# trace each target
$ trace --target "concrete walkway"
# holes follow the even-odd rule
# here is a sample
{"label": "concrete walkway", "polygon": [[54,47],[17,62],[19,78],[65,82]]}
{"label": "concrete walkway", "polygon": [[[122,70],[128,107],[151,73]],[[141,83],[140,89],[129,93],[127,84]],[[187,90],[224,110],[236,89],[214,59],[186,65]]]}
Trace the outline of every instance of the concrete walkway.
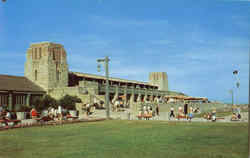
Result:
{"label": "concrete walkway", "polygon": [[[127,111],[121,112],[111,112],[111,116],[113,119],[128,120],[128,119],[133,120],[138,120],[136,116],[138,114],[130,114],[130,118],[128,115],[128,109]],[[241,112],[242,117],[241,121],[231,121],[231,115],[229,116],[225,116],[224,119],[217,120],[216,122],[232,122],[236,123],[243,122],[248,122],[248,113],[246,112],[242,113]],[[169,118],[169,113],[167,112],[160,112],[160,116],[157,116],[150,120],[172,121],[179,121],[175,118]],[[106,118],[106,110],[96,110],[94,114],[91,116],[89,117],[98,118]],[[207,120],[203,118],[194,118],[193,117],[192,122],[211,122],[211,120]],[[181,121],[187,121],[189,120],[183,119],[178,120]]]}

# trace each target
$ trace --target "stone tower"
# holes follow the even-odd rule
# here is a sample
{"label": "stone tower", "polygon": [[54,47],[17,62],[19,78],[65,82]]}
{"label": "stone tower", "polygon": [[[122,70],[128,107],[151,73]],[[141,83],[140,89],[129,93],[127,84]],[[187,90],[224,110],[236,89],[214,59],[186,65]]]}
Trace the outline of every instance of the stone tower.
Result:
{"label": "stone tower", "polygon": [[158,90],[168,91],[168,80],[166,72],[151,72],[149,75],[149,83],[151,84],[159,87]]}
{"label": "stone tower", "polygon": [[25,70],[25,77],[26,77],[43,88],[48,92],[51,89],[58,87],[64,87],[68,86],[68,67],[66,55],[66,51],[64,49],[63,45],[49,42],[43,42],[39,43],[35,43],[31,44],[27,51],[26,55]]}

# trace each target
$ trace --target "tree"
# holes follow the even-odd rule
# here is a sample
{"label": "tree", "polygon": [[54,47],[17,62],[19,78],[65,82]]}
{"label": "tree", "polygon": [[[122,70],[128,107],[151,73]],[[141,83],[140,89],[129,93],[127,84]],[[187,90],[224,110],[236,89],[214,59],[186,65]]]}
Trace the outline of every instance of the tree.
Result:
{"label": "tree", "polygon": [[41,111],[50,108],[48,107],[52,107],[57,108],[58,107],[58,103],[60,103],[55,99],[50,96],[50,95],[46,95],[42,97],[36,96],[38,97],[33,97],[31,101],[31,105],[35,106],[35,108],[39,111]]}
{"label": "tree", "polygon": [[64,108],[71,110],[75,110],[76,109],[75,107],[76,103],[81,103],[81,99],[76,96],[64,95],[66,96],[62,97],[59,101],[59,104]]}

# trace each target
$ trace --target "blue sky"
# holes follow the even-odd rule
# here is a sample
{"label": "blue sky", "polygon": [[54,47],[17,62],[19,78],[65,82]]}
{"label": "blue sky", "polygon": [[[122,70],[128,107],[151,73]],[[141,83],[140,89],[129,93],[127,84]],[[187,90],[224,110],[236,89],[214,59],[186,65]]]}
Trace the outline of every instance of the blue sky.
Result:
{"label": "blue sky", "polygon": [[135,80],[148,81],[149,72],[160,71],[167,72],[169,80],[169,90],[180,91],[192,96],[200,96],[207,97],[211,100],[216,100],[226,102],[231,102],[231,97],[228,91],[233,88],[236,92],[235,79],[232,73],[235,68],[239,70],[240,89],[237,94],[240,103],[248,103],[249,57],[250,29],[250,0],[244,0],[238,1],[226,0],[180,0],[176,1],[158,0],[78,0],[71,1],[65,0],[7,0],[6,4],[0,1],[0,74],[24,75],[24,66],[26,50],[32,42],[49,41],[63,44],[68,54],[68,63],[71,71],[83,72],[97,74],[104,74],[97,72],[97,66],[96,59],[107,55],[111,57],[110,70],[111,76]]}

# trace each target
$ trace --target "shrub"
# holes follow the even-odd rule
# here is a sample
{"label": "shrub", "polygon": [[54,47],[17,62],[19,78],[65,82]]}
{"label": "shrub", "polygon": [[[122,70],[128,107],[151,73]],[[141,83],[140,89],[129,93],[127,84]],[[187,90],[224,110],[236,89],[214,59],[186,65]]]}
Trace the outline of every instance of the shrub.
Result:
{"label": "shrub", "polygon": [[64,108],[68,109],[69,110],[74,110],[76,109],[75,104],[77,103],[81,103],[81,99],[76,96],[64,95],[66,96],[62,97],[59,101],[59,104]]}
{"label": "shrub", "polygon": [[58,106],[58,101],[50,96],[51,95],[46,95],[42,97],[37,97],[39,96],[32,98],[31,103],[31,105],[34,105],[37,110],[40,111],[47,109],[50,107],[52,107],[57,108]]}
{"label": "shrub", "polygon": [[31,109],[32,108],[25,105],[20,105],[18,109],[17,108],[17,112],[29,112]]}

